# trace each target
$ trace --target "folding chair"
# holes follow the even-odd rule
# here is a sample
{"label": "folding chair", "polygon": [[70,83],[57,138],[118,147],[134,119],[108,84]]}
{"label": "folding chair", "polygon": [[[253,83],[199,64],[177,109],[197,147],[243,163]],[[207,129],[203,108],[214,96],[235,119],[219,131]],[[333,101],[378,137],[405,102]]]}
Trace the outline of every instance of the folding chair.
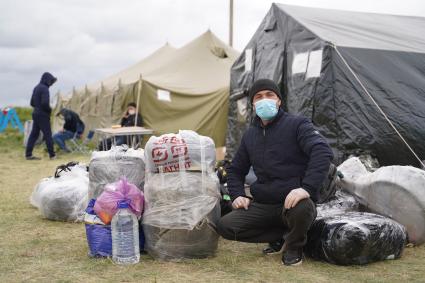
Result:
{"label": "folding chair", "polygon": [[74,137],[70,140],[71,146],[69,147],[72,152],[79,152],[87,154],[90,153],[90,150],[87,145],[93,138],[95,132],[92,130],[88,132],[88,134],[85,139],[81,142],[79,138],[77,133],[75,133]]}

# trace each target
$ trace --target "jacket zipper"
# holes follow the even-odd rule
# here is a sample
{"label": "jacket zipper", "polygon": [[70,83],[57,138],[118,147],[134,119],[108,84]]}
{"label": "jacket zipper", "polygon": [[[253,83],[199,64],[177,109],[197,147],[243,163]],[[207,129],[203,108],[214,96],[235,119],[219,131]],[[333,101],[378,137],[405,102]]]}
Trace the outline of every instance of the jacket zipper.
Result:
{"label": "jacket zipper", "polygon": [[264,126],[263,128],[263,138],[264,136],[263,143],[263,157],[262,159],[264,172],[266,176],[267,181],[269,180],[268,175],[266,169],[265,162],[266,146],[266,130]]}

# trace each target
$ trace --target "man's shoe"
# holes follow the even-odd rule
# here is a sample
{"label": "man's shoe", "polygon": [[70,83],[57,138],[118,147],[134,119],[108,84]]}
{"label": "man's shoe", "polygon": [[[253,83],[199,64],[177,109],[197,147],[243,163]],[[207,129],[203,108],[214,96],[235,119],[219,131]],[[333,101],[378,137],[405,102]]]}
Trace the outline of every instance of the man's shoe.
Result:
{"label": "man's shoe", "polygon": [[26,156],[26,160],[41,160],[41,158],[33,156]]}
{"label": "man's shoe", "polygon": [[269,244],[266,248],[263,249],[263,254],[268,255],[272,255],[282,253],[284,244],[284,240],[282,238],[282,240],[270,243]]}
{"label": "man's shoe", "polygon": [[302,265],[303,255],[302,249],[297,249],[299,250],[289,250],[285,251],[282,257],[282,263],[287,266],[293,266]]}
{"label": "man's shoe", "polygon": [[52,157],[51,155],[50,160],[54,160],[58,158],[57,157],[56,155],[53,156]]}

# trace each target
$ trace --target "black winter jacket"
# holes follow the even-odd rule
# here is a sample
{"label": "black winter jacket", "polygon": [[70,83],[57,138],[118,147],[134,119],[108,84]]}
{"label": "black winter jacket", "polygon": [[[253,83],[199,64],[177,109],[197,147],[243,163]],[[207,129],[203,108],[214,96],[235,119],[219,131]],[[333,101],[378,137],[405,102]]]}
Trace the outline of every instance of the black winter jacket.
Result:
{"label": "black winter jacket", "polygon": [[57,80],[51,73],[45,72],[42,76],[39,84],[33,89],[33,93],[32,95],[30,104],[34,109],[34,113],[50,116],[52,110],[49,103],[50,101],[49,91],[49,87]]}
{"label": "black winter jacket", "polygon": [[80,118],[78,114],[71,110],[64,108],[60,110],[60,112],[64,118],[65,123],[64,124],[63,129],[64,127],[64,130],[70,131],[74,133],[78,133],[80,135],[84,132],[85,126],[83,122]]}
{"label": "black winter jacket", "polygon": [[[123,117],[121,120],[121,126],[124,127],[128,127],[135,126],[135,121],[136,115],[134,114],[132,115],[128,115],[127,117]],[[138,114],[137,121],[137,126],[143,126],[143,120],[140,114]]]}
{"label": "black winter jacket", "polygon": [[327,175],[333,154],[326,141],[307,118],[290,114],[280,109],[273,121],[264,127],[257,116],[250,127],[244,134],[239,148],[228,170],[228,177],[227,182],[232,201],[239,196],[245,196],[244,185],[244,178],[252,165],[258,180],[251,185],[251,193],[255,202],[270,204],[284,203],[285,198],[291,190],[301,187],[308,191],[313,201],[317,201],[320,188]]}

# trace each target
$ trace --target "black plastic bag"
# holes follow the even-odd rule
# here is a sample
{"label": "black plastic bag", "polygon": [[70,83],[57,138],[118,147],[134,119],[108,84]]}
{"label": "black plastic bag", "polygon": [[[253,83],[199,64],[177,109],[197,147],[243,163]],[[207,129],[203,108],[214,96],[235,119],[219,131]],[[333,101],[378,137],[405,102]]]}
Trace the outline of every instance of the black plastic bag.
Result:
{"label": "black plastic bag", "polygon": [[400,224],[388,218],[378,215],[370,213],[354,212],[349,212],[342,215],[337,215],[320,218],[314,222],[308,234],[308,242],[304,249],[305,253],[313,258],[322,260],[339,265],[355,265],[364,264],[387,259],[395,259],[400,257],[404,249],[407,237],[405,228]]}

